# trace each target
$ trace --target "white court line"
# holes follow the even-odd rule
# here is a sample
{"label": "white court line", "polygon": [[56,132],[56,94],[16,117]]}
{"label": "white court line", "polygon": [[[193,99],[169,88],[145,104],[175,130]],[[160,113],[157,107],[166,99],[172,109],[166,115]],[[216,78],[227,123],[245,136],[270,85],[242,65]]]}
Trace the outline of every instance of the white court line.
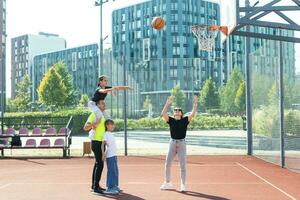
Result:
{"label": "white court line", "polygon": [[0,186],[0,189],[3,189],[11,185],[11,183],[10,183]]}
{"label": "white court line", "polygon": [[[187,185],[261,185],[266,183],[258,182],[245,182],[231,183],[217,182],[213,183],[205,182],[187,182]],[[82,183],[60,182],[47,182],[41,183],[35,182],[37,183],[31,182],[33,183],[27,182],[18,182],[14,183],[11,183],[6,185],[13,185],[11,184],[18,185],[88,185],[91,183]],[[155,182],[141,182],[136,181],[132,182],[122,183],[122,185],[156,185],[161,183]]]}
{"label": "white court line", "polygon": [[[235,164],[220,164],[222,165],[218,164],[188,164],[188,163],[185,165],[189,166],[206,167],[239,167]],[[130,167],[134,166],[139,167],[139,166],[148,167],[157,167],[155,166],[163,167],[166,165],[164,164],[121,164],[117,166],[124,166],[122,167],[126,166]],[[176,163],[175,165],[173,162],[172,166],[180,166],[180,165]]]}
{"label": "white court line", "polygon": [[288,197],[293,200],[297,200],[297,199],[281,189],[271,183],[254,172],[248,168],[241,164],[237,162],[237,166],[238,165],[249,172],[254,175],[268,184],[282,193]]}
{"label": "white court line", "polygon": [[[211,183],[207,182],[199,183],[201,182],[196,183],[191,182],[187,182],[186,185],[265,185],[265,183],[259,182],[247,182],[231,183],[225,183],[219,182]],[[129,182],[126,184],[133,185],[156,185],[159,183],[151,182]]]}

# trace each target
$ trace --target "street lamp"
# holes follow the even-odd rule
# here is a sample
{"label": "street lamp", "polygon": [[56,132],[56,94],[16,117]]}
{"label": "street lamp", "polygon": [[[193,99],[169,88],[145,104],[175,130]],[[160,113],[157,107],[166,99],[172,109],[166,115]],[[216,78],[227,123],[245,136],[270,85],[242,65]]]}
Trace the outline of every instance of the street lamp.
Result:
{"label": "street lamp", "polygon": [[[95,6],[99,6],[100,10],[100,33],[99,50],[99,62],[98,75],[100,76],[102,74],[103,70],[102,71],[103,65],[103,43],[104,39],[101,37],[103,37],[102,34],[102,8],[103,4],[107,3],[108,2],[110,1],[108,0],[98,0],[96,1],[95,2]],[[111,1],[116,1],[114,0],[113,0]],[[106,36],[105,40],[107,38]]]}

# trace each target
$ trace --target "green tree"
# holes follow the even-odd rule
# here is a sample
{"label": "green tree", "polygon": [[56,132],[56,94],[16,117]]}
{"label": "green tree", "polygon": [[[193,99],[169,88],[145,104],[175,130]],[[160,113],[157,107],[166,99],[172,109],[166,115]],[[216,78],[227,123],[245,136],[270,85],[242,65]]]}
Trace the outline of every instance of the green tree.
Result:
{"label": "green tree", "polygon": [[144,111],[145,109],[148,113],[148,117],[151,117],[152,109],[152,105],[151,100],[148,95],[147,95],[144,102],[143,101],[143,105]]}
{"label": "green tree", "polygon": [[65,106],[74,106],[78,104],[79,94],[79,92],[78,91],[74,89],[73,80],[73,79],[70,73],[69,73],[65,63],[62,61],[61,61],[57,63],[53,65],[53,66],[58,74],[61,76],[63,84],[65,85],[67,93],[66,92],[67,97],[65,101]]}
{"label": "green tree", "polygon": [[278,105],[279,99],[279,97],[277,91],[276,83],[274,83],[270,89],[267,96],[268,96],[268,99],[269,105]]}
{"label": "green tree", "polygon": [[173,106],[183,108],[184,104],[184,100],[185,98],[184,94],[181,90],[179,85],[177,85],[172,89],[171,93],[173,97]]}
{"label": "green tree", "polygon": [[89,96],[86,94],[82,94],[79,102],[79,106],[83,107],[87,107],[88,101],[89,103]]}
{"label": "green tree", "polygon": [[30,107],[31,98],[30,94],[32,93],[30,91],[31,83],[30,79],[28,75],[25,75],[21,81],[17,84],[17,94],[14,100],[11,102],[16,109],[20,111],[24,111]]}
{"label": "green tree", "polygon": [[[297,100],[297,96],[298,96],[300,91],[297,85],[295,84],[291,81],[286,78],[285,76],[283,85],[284,99],[284,105],[285,109],[288,109],[292,107],[292,104],[298,102]],[[272,86],[268,93],[268,100],[269,104],[273,105],[277,105],[279,106],[280,97],[279,96],[279,84],[277,81],[277,85],[275,81]]]}
{"label": "green tree", "polygon": [[148,95],[147,95],[143,103],[143,109],[148,111],[150,106],[152,106],[151,100]]}
{"label": "green tree", "polygon": [[51,67],[42,80],[37,90],[39,98],[39,101],[43,104],[47,106],[58,107],[62,107],[65,105],[65,101],[67,97],[67,90],[63,82],[61,77],[56,71],[54,67]]}
{"label": "green tree", "polygon": [[6,112],[13,112],[17,111],[17,106],[14,104],[12,99],[11,98],[7,98],[6,101]]}
{"label": "green tree", "polygon": [[243,76],[239,70],[235,67],[230,75],[228,80],[225,86],[222,86],[219,91],[220,97],[220,102],[221,108],[223,112],[232,113],[237,113],[238,111],[238,109],[235,104],[235,100],[237,91],[240,85],[240,83],[243,79]]}
{"label": "green tree", "polygon": [[253,108],[259,108],[263,106],[267,106],[268,104],[268,96],[265,94],[269,94],[268,93],[273,84],[273,77],[256,72],[253,72],[252,79],[252,89],[251,94],[253,101]]}
{"label": "green tree", "polygon": [[211,78],[209,78],[209,79],[205,81],[204,85],[201,90],[200,93],[200,95],[199,102],[202,108],[202,106],[205,107],[207,109],[214,109],[218,108],[219,104],[219,97],[217,89],[215,85],[215,84]]}
{"label": "green tree", "polygon": [[246,107],[246,101],[245,84],[246,84],[245,81],[241,81],[240,84],[240,85],[237,91],[235,99],[235,106],[239,109],[237,110],[241,113],[245,113]]}

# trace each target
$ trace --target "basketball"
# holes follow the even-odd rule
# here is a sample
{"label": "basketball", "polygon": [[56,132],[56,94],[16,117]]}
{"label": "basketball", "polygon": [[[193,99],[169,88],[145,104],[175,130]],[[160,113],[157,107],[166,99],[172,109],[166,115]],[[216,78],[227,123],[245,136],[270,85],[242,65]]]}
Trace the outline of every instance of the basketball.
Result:
{"label": "basketball", "polygon": [[152,21],[152,27],[155,29],[159,30],[163,29],[164,25],[165,27],[165,22],[163,18],[159,16],[155,17],[154,17]]}

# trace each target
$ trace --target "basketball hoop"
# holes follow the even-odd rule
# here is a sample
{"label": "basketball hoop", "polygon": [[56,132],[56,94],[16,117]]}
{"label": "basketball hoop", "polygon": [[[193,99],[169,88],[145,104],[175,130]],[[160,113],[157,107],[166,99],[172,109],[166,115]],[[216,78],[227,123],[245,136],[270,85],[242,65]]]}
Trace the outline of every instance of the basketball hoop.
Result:
{"label": "basketball hoop", "polygon": [[198,46],[199,50],[202,50],[210,52],[212,51],[215,44],[215,39],[217,35],[217,31],[220,31],[226,35],[228,34],[228,29],[226,26],[208,25],[193,25],[191,29],[193,33],[197,38],[198,42]]}

